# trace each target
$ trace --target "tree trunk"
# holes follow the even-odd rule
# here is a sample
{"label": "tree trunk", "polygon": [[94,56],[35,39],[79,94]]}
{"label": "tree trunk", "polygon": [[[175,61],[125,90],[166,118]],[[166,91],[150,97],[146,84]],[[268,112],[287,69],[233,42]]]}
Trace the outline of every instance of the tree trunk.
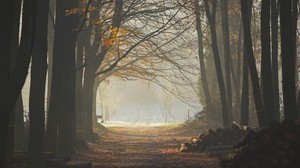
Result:
{"label": "tree trunk", "polygon": [[241,108],[241,102],[240,87],[241,83],[240,79],[241,73],[241,66],[242,48],[242,37],[243,29],[242,22],[240,22],[238,38],[237,43],[237,52],[236,50],[237,60],[236,77],[236,85],[235,83],[236,91],[236,98],[235,103],[236,103],[235,107],[236,111],[236,118],[240,119],[242,117],[240,116],[241,112],[239,111]]}
{"label": "tree trunk", "polygon": [[54,34],[55,20],[54,16],[56,0],[49,0],[49,8],[48,25],[48,68],[47,66],[48,73],[47,90],[47,107],[46,109],[47,113],[49,112],[50,100],[51,86],[52,82],[53,58],[53,52]]}
{"label": "tree trunk", "polygon": [[214,111],[213,108],[211,97],[209,90],[206,73],[205,63],[204,59],[204,55],[203,51],[204,49],[203,40],[203,36],[201,20],[200,11],[199,0],[194,0],[195,6],[194,12],[196,17],[196,26],[198,41],[198,55],[200,66],[201,80],[205,97],[207,108],[212,112]]}
{"label": "tree trunk", "polygon": [[221,2],[222,20],[223,41],[224,56],[225,64],[225,69],[226,87],[226,92],[227,98],[226,96],[228,111],[229,119],[229,123],[232,123],[233,116],[232,115],[232,98],[231,79],[231,61],[230,46],[229,33],[228,14],[228,0],[220,0]]}
{"label": "tree trunk", "polygon": [[258,116],[259,126],[263,126],[265,124],[263,120],[264,120],[264,111],[261,94],[259,83],[258,75],[256,67],[256,64],[253,52],[252,46],[251,31],[250,26],[251,28],[250,19],[251,13],[249,9],[249,1],[241,0],[241,9],[243,24],[244,32],[243,30],[244,36],[244,40],[245,46],[244,50],[246,51],[247,59],[249,66],[252,84],[253,86],[253,93],[257,115]]}
{"label": "tree trunk", "polygon": [[[83,111],[82,105],[83,89],[82,85],[83,75],[83,68],[81,68],[76,71],[76,119],[77,129],[81,129],[83,128],[82,123],[82,109]],[[83,31],[80,31],[77,37],[77,43],[76,62],[76,67],[78,68],[82,66],[84,62],[83,61],[84,42],[85,35]]]}
{"label": "tree trunk", "polygon": [[[295,81],[298,81],[299,80],[298,75],[298,63],[297,46],[297,28],[298,16],[299,18],[298,13],[298,8],[299,0],[292,0],[292,12],[293,28],[293,36],[294,38],[293,47],[295,51]],[[298,84],[296,84],[296,94],[298,90]],[[297,96],[297,94],[295,95]],[[296,98],[297,101],[297,97]]]}
{"label": "tree trunk", "polygon": [[280,20],[281,40],[281,44],[282,66],[282,88],[283,92],[284,112],[284,116],[285,118],[289,118],[294,120],[297,118],[296,105],[296,95],[295,90],[296,92],[295,83],[295,66],[291,66],[295,64],[295,57],[296,55],[294,45],[295,41],[293,24],[292,11],[292,0],[280,0]]}
{"label": "tree trunk", "polygon": [[273,97],[273,90],[272,75],[271,64],[271,60],[270,33],[270,0],[262,0],[261,11],[261,61],[261,67],[262,87],[263,99],[265,110],[265,119],[264,124],[265,126],[269,124],[269,122],[274,121],[275,119],[274,106]]}
{"label": "tree trunk", "polygon": [[[298,58],[297,41],[297,33],[298,17],[299,17],[298,13],[299,4],[299,0],[292,0],[292,7],[293,23],[293,37],[294,39],[293,46],[295,54],[295,79],[296,83],[298,83],[299,79],[298,74],[299,76],[298,71],[299,71],[298,68],[299,67],[298,62],[299,61]],[[300,108],[297,107],[297,118],[296,120],[300,119]],[[297,84],[296,90],[296,94],[299,89],[298,84]],[[296,100],[297,102],[297,98],[296,96]],[[299,99],[298,101],[300,101]],[[300,102],[299,103],[300,105]]]}
{"label": "tree trunk", "polygon": [[213,0],[212,13],[210,13],[210,8],[208,2],[208,0],[205,0],[205,5],[206,13],[209,23],[211,34],[212,46],[215,63],[215,65],[218,81],[219,89],[220,93],[220,97],[222,106],[223,124],[224,127],[228,127],[230,126],[230,122],[229,117],[227,104],[225,87],[223,78],[221,65],[218,47],[217,44],[217,39],[215,26],[215,21],[216,7],[217,3],[216,0]]}
{"label": "tree trunk", "polygon": [[84,116],[83,117],[83,124],[85,132],[87,138],[92,138],[93,136],[93,128],[92,113],[93,95],[93,90],[95,78],[94,73],[95,75],[95,71],[92,66],[93,65],[90,65],[86,67],[84,72],[84,76],[83,95],[84,93],[83,100],[83,108],[82,108]]}
{"label": "tree trunk", "polygon": [[[96,77],[95,75],[104,58],[106,54],[110,48],[110,46],[108,47],[102,47],[100,52],[101,53],[97,54],[97,49],[95,50],[90,50],[86,53],[89,57],[86,58],[87,66],[85,67],[84,78],[83,92],[84,96],[83,95],[84,123],[85,129],[87,137],[89,137],[93,136],[93,121],[92,116],[93,94],[93,90],[95,78]],[[123,0],[115,0],[115,4],[114,13],[112,20],[112,26],[115,27],[119,27],[121,23],[122,19],[123,4],[124,4]],[[90,49],[93,47],[87,47]]]}
{"label": "tree trunk", "polygon": [[26,151],[27,149],[26,144],[27,146],[27,141],[28,141],[25,136],[24,127],[24,115],[23,102],[22,95],[21,93],[16,103],[15,110],[15,128],[14,133],[15,141],[15,145],[14,147],[16,151]]}
{"label": "tree trunk", "polygon": [[[14,67],[15,69],[15,64],[18,57],[19,41],[19,36],[20,22],[21,2],[20,0],[15,0],[14,3],[16,11],[14,16],[13,23],[14,26],[13,27],[11,41],[11,46],[10,65],[10,74],[12,74]],[[8,139],[9,143],[7,145],[7,149],[8,153],[6,154],[8,158],[12,158],[13,157],[14,145],[16,140],[17,142],[17,138],[13,136],[15,136],[16,123],[17,111],[21,109],[15,105],[14,107],[10,120],[10,126],[8,132],[9,135]],[[22,112],[23,112],[23,107],[21,108]],[[18,114],[20,114],[20,111],[18,111]],[[20,96],[19,95],[18,100],[19,100]],[[19,101],[16,102],[20,103],[19,102]],[[17,124],[20,125],[20,123]]]}
{"label": "tree trunk", "polygon": [[75,110],[75,83],[76,79],[75,62],[76,32],[75,30],[78,25],[78,17],[74,14],[66,16],[65,11],[68,10],[73,9],[78,7],[78,3],[77,0],[63,0],[57,1],[56,12],[56,20],[54,50],[54,57],[60,60],[59,67],[61,70],[61,79],[59,87],[59,91],[61,91],[61,99],[59,104],[58,125],[58,134],[56,151],[56,155],[60,157],[65,157],[69,158],[73,152],[73,148],[75,136],[75,125],[76,121]]}
{"label": "tree trunk", "polygon": [[[12,114],[15,104],[20,94],[28,73],[29,64],[31,56],[35,26],[36,2],[35,0],[25,0],[23,4],[22,33],[21,34],[20,47],[19,47],[16,60],[13,64],[14,68],[10,67],[11,63],[10,63],[12,55],[11,51],[6,51],[11,49],[11,40],[14,36],[12,30],[16,30],[16,23],[13,23],[14,17],[17,13],[15,12],[18,11],[17,6],[18,5],[14,6],[14,2],[3,2],[4,9],[1,9],[0,17],[4,17],[1,19],[7,22],[5,27],[0,29],[1,33],[1,38],[0,49],[3,55],[0,60],[1,64],[1,77],[3,78],[0,82],[1,83],[0,88],[1,93],[0,104],[1,117],[0,124],[0,144],[1,144],[0,148],[1,152],[0,161],[0,167],[4,164],[5,153],[8,153],[8,162],[12,159],[9,154],[13,151],[6,151],[8,128],[8,123],[10,119],[13,115]],[[12,148],[9,150],[13,150]]]}
{"label": "tree trunk", "polygon": [[44,167],[44,152],[45,118],[45,86],[46,82],[47,62],[47,38],[48,18],[49,0],[38,0],[37,3],[37,16],[36,33],[34,47],[32,55],[31,74],[30,90],[29,107],[30,130],[29,133],[28,154],[27,167],[29,168]]}
{"label": "tree trunk", "polygon": [[[247,58],[247,54],[244,50],[243,65],[243,77],[242,92],[241,109],[241,125],[249,125],[249,68]],[[244,41],[244,48],[246,47],[245,44],[246,45]]]}
{"label": "tree trunk", "polygon": [[97,120],[97,113],[96,109],[97,101],[96,102],[97,98],[97,91],[99,87],[100,83],[100,81],[96,79],[93,87],[93,99],[92,104],[93,102],[92,107],[92,115],[93,127],[96,127],[98,121]]}
{"label": "tree trunk", "polygon": [[272,2],[271,0],[271,26],[272,44],[272,75],[273,85],[274,107],[274,111],[275,119],[278,121],[280,121],[280,115],[279,92],[279,88],[278,69],[278,9],[277,0],[273,0]]}

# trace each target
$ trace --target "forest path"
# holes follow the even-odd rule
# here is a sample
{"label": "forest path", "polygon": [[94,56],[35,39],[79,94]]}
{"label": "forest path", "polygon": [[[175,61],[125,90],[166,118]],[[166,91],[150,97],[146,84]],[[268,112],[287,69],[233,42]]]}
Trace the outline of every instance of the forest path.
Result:
{"label": "forest path", "polygon": [[218,158],[209,156],[202,153],[179,153],[178,148],[181,143],[190,141],[191,137],[196,134],[190,135],[193,133],[183,134],[178,128],[170,126],[142,127],[135,126],[137,127],[108,127],[109,131],[101,135],[99,143],[88,143],[89,149],[85,149],[79,152],[74,158],[75,160],[79,160],[92,162],[94,168],[195,168],[219,168],[218,163]]}

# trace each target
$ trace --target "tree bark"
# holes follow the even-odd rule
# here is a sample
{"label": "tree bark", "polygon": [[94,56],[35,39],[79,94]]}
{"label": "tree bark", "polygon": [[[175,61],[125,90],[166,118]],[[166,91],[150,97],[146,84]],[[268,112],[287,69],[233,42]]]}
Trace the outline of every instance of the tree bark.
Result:
{"label": "tree bark", "polygon": [[24,129],[24,117],[23,100],[22,95],[21,93],[16,103],[15,110],[15,128],[14,132],[15,142],[14,142],[15,144],[14,149],[15,147],[15,151],[26,151],[27,149],[27,147],[26,147],[28,139],[26,139]]}
{"label": "tree bark", "polygon": [[49,7],[48,24],[48,64],[47,68],[48,72],[47,90],[47,104],[46,109],[47,113],[49,112],[50,100],[51,86],[52,82],[53,58],[53,52],[54,34],[55,20],[54,16],[55,10],[56,0],[49,0]]}
{"label": "tree bark", "polygon": [[194,11],[196,18],[196,26],[198,41],[198,55],[200,66],[201,80],[205,97],[207,107],[212,112],[214,111],[213,108],[211,97],[209,90],[206,73],[205,63],[204,58],[204,53],[203,36],[201,20],[200,11],[199,0],[194,0],[195,7]]}
{"label": "tree bark", "polygon": [[[82,109],[83,111],[82,105],[83,99],[82,101],[83,91],[82,83],[83,79],[83,68],[80,68],[80,69],[76,71],[76,121],[77,129],[81,129],[83,128],[82,123]],[[80,31],[77,37],[77,43],[76,62],[76,67],[78,67],[82,66],[84,62],[83,61],[84,45],[84,41],[85,35],[83,31]]]}
{"label": "tree bark", "polygon": [[283,99],[284,105],[284,118],[289,118],[294,120],[297,118],[296,105],[296,99],[295,74],[295,66],[291,66],[295,64],[295,59],[296,55],[294,45],[295,41],[293,40],[295,39],[293,31],[294,31],[293,25],[292,10],[292,0],[279,0],[280,4],[280,19],[281,41],[281,45],[282,67],[282,80]]}
{"label": "tree bark", "polygon": [[236,118],[240,118],[242,116],[238,115],[242,113],[238,111],[241,109],[241,102],[240,87],[241,83],[240,79],[241,73],[241,66],[242,58],[241,60],[242,54],[242,37],[243,29],[242,22],[240,22],[238,38],[237,43],[238,43],[237,46],[236,55],[237,53],[237,60],[236,77],[236,85],[235,83],[236,91],[236,104],[235,108],[237,113]]}
{"label": "tree bark", "polygon": [[275,119],[278,121],[280,121],[280,116],[279,93],[279,88],[278,69],[278,9],[277,0],[273,0],[272,2],[271,0],[271,27],[272,45],[272,74],[274,98],[274,109]]}
{"label": "tree bark", "polygon": [[78,17],[76,14],[72,14],[66,17],[65,11],[68,10],[73,9],[78,7],[78,3],[77,0],[63,0],[57,1],[56,12],[56,20],[54,48],[54,59],[59,59],[59,70],[61,70],[61,76],[59,89],[55,91],[61,91],[60,99],[54,99],[62,102],[59,103],[58,126],[58,134],[56,151],[56,155],[60,157],[65,157],[69,158],[73,152],[73,148],[75,136],[75,125],[76,121],[75,110],[75,82],[76,78],[75,63],[75,56],[76,38],[77,34],[75,30],[78,25]]}
{"label": "tree bark", "polygon": [[49,0],[38,0],[37,3],[36,33],[34,47],[32,55],[31,74],[30,90],[29,105],[29,111],[30,127],[29,136],[27,166],[29,168],[44,167],[44,152],[45,118],[45,86],[46,82],[47,62],[47,38],[48,18]]}
{"label": "tree bark", "polygon": [[90,64],[89,66],[86,67],[84,73],[84,78],[83,91],[84,95],[83,100],[83,106],[82,108],[84,116],[83,119],[84,119],[83,122],[85,133],[86,138],[88,138],[89,139],[93,137],[93,128],[92,113],[93,95],[93,87],[95,79],[95,75],[94,77],[95,71]]}
{"label": "tree bark", "polygon": [[241,9],[243,24],[244,32],[244,40],[245,46],[244,50],[246,50],[247,59],[249,66],[253,89],[253,93],[255,105],[256,110],[258,118],[259,126],[263,126],[264,124],[264,111],[261,94],[259,82],[258,75],[256,67],[256,64],[253,52],[252,45],[251,33],[250,26],[251,28],[250,20],[250,16],[251,14],[249,8],[249,1],[241,0]]}
{"label": "tree bark", "polygon": [[220,96],[222,107],[222,111],[223,125],[224,127],[228,127],[230,126],[230,122],[229,117],[227,104],[225,87],[223,78],[221,65],[218,47],[217,44],[217,38],[215,24],[215,18],[217,2],[216,0],[213,0],[212,12],[210,14],[210,9],[209,5],[208,0],[205,0],[205,5],[206,13],[208,20],[210,28],[211,34],[212,46],[215,63],[215,65],[217,76],[220,94]]}
{"label": "tree bark", "polygon": [[273,84],[272,75],[271,64],[271,60],[270,33],[270,0],[262,0],[261,11],[261,61],[261,67],[262,87],[263,99],[265,110],[265,118],[264,125],[268,125],[269,123],[270,122],[275,120],[274,106],[273,97]]}
{"label": "tree bark", "polygon": [[225,63],[225,70],[226,92],[227,98],[226,96],[228,111],[229,119],[229,123],[232,123],[233,118],[232,111],[232,98],[231,79],[231,61],[230,46],[229,33],[228,14],[228,0],[220,0],[221,2],[222,21],[223,40],[224,57]]}
{"label": "tree bark", "polygon": [[0,112],[1,110],[0,117],[0,167],[4,167],[4,162],[6,150],[7,139],[7,135],[9,120],[12,108],[10,105],[10,92],[9,94],[10,87],[9,83],[10,69],[11,44],[11,39],[13,24],[14,12],[13,14],[14,6],[14,2],[11,0],[6,0],[1,3],[0,9],[0,19],[7,24],[0,26],[0,38],[1,36],[0,45],[0,77],[1,75],[0,82]]}
{"label": "tree bark", "polygon": [[[247,54],[244,50],[243,65],[243,77],[242,92],[241,109],[241,125],[249,125],[249,68],[247,58]],[[244,41],[244,48],[246,47],[245,44],[246,45]]]}

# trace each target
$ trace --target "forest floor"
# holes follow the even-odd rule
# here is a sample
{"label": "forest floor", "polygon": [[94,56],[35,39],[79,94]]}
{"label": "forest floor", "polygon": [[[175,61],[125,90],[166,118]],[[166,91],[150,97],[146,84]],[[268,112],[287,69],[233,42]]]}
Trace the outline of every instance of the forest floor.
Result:
{"label": "forest floor", "polygon": [[71,159],[79,161],[91,162],[94,168],[197,168],[219,168],[219,159],[216,157],[210,156],[204,153],[182,153],[178,151],[181,143],[189,142],[193,136],[197,136],[198,134],[194,131],[190,131],[177,126],[164,126],[144,127],[138,126],[122,127],[113,126],[107,127],[109,131],[102,132],[98,131],[99,137],[99,141],[95,143],[88,143],[88,148],[85,148],[77,152],[77,154]]}

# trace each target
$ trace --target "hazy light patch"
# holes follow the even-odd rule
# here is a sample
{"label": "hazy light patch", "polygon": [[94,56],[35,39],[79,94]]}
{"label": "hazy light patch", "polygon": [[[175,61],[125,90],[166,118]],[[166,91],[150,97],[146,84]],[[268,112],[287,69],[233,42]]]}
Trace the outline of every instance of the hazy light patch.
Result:
{"label": "hazy light patch", "polygon": [[199,104],[197,99],[195,100],[196,104],[196,108],[188,105],[182,102],[169,93],[163,90],[162,88],[150,83],[138,80],[134,81],[124,81],[116,79],[111,79],[109,84],[100,86],[97,98],[97,114],[103,116],[103,121],[100,119],[103,125],[132,126],[138,126],[136,125],[146,126],[165,125],[167,124],[182,123],[194,117],[194,115],[202,109],[202,106]]}
{"label": "hazy light patch", "polygon": [[[143,122],[139,122],[135,123],[123,121],[109,121],[105,123],[102,123],[103,126],[108,127],[116,127],[114,126],[123,127],[137,127],[139,126],[144,127],[148,127],[165,126],[173,126],[182,124],[182,122],[171,123],[157,122],[149,123]],[[101,122],[101,120],[98,120],[98,122]]]}

